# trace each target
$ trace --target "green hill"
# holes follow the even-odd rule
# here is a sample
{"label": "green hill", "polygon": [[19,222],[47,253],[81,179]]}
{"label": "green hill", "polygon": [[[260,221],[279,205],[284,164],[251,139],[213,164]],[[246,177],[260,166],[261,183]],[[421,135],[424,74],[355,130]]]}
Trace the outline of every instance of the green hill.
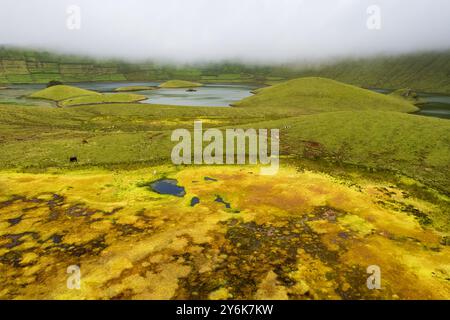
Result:
{"label": "green hill", "polygon": [[296,118],[291,120],[287,119],[279,122],[288,124],[289,128],[282,137],[288,152],[297,154],[302,159],[321,159],[337,163],[352,164],[370,169],[398,172],[444,190],[449,190],[450,184],[448,178],[450,174],[450,146],[449,142],[450,130],[450,121],[443,119],[438,119],[394,112],[365,111],[361,112],[345,111],[310,115]]}
{"label": "green hill", "polygon": [[36,92],[30,95],[31,98],[37,98],[55,101],[61,101],[67,99],[81,96],[96,95],[100,95],[100,93],[94,91],[88,90],[66,85],[56,85],[58,86],[53,86]]}
{"label": "green hill", "polygon": [[31,98],[36,98],[49,100],[57,102],[59,106],[63,107],[83,105],[107,103],[129,103],[141,101],[147,99],[147,97],[142,95],[127,93],[117,93],[103,94],[93,91],[66,85],[57,85],[36,92],[30,95]]}
{"label": "green hill", "polygon": [[370,57],[357,59],[345,59],[338,61],[307,68],[303,66],[298,66],[298,76],[316,76],[329,78],[343,82],[363,87],[392,89],[409,88],[416,91],[442,93],[450,93],[450,79],[449,75],[450,65],[450,50],[436,52],[422,52],[399,55]]}
{"label": "green hill", "polygon": [[395,98],[328,79],[312,77],[310,78],[301,78],[292,80],[273,86],[257,90],[255,95],[247,98],[235,104],[236,107],[256,107],[275,108],[279,109],[286,108],[298,108],[304,110],[305,113],[311,113],[348,110],[359,111],[366,110],[389,111],[412,112],[418,109],[408,102]]}
{"label": "green hill", "polygon": [[450,78],[448,74],[450,67],[450,50],[435,52],[425,52],[391,56],[383,56],[363,58],[358,59],[354,58],[343,59],[320,64],[290,63],[283,65],[256,65],[228,62],[213,63],[179,66],[151,62],[143,63],[132,63],[116,60],[98,60],[87,57],[57,54],[29,49],[18,49],[6,47],[0,47],[0,83],[46,83],[51,80],[58,80],[66,82],[97,81],[161,81],[175,79],[205,83],[211,82],[238,83],[268,83],[272,84],[291,79],[302,77],[323,77],[363,87],[371,87],[393,89],[410,88],[416,91],[444,93],[450,93]]}

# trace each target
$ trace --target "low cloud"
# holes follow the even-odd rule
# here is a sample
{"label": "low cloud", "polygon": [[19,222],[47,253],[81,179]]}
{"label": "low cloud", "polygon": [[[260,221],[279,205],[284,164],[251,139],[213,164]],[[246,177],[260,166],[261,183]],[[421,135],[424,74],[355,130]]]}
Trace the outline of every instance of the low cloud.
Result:
{"label": "low cloud", "polygon": [[[279,0],[119,0],[2,0],[0,15],[0,44],[37,47],[69,53],[87,54],[99,57],[113,57],[131,59],[151,59],[184,62],[197,62],[230,59],[252,62],[278,62],[323,59],[348,56],[364,56],[382,53],[401,53],[422,50],[445,49],[450,48],[450,1],[445,0]],[[80,29],[68,27],[68,21],[71,17],[67,10],[72,4],[80,8]],[[370,29],[367,24],[369,18],[376,18],[379,23],[379,28]],[[367,9],[374,5],[381,11],[378,20],[376,11],[368,14]]]}

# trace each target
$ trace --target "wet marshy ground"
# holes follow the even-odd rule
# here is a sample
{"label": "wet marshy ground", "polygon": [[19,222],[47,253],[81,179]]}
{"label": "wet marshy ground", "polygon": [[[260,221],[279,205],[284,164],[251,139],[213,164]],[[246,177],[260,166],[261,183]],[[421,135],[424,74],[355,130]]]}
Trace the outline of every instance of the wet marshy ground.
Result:
{"label": "wet marshy ground", "polygon": [[[73,298],[92,299],[429,299],[450,297],[450,260],[449,235],[440,221],[443,208],[419,199],[393,185],[363,181],[338,180],[319,173],[301,172],[288,168],[271,177],[258,176],[238,167],[216,167],[186,168],[180,171],[164,167],[155,169],[156,175],[147,170],[120,173],[98,172],[60,175],[5,173],[0,176],[0,299],[24,298],[45,299]],[[368,290],[366,283],[368,276],[366,270],[372,264],[381,268],[382,290]],[[162,181],[169,176],[170,186],[178,188],[176,194],[165,194],[144,188],[145,181]],[[71,290],[66,287],[69,265],[79,265],[82,274],[81,290]],[[199,176],[211,178],[192,179]]]}

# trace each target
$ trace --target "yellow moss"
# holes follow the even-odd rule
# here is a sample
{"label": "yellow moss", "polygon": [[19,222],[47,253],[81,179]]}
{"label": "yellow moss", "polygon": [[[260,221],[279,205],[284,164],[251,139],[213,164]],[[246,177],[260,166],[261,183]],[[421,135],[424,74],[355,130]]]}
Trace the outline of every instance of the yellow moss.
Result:
{"label": "yellow moss", "polygon": [[[398,210],[378,203],[389,196],[379,191],[380,183],[362,183],[363,193],[348,183],[317,172],[299,172],[294,168],[284,167],[274,176],[261,176],[257,166],[210,166],[178,168],[167,165],[139,170],[123,171],[91,170],[34,174],[28,173],[0,172],[0,198],[6,201],[14,195],[25,196],[27,201],[18,200],[0,209],[0,280],[4,287],[0,294],[1,298],[79,299],[123,298],[128,299],[170,299],[190,288],[179,288],[181,278],[196,282],[220,280],[220,288],[213,292],[199,293],[212,299],[239,298],[239,289],[229,284],[225,286],[227,274],[254,276],[260,282],[254,290],[258,293],[244,298],[287,299],[289,294],[297,298],[340,299],[339,290],[350,292],[356,285],[341,275],[328,276],[356,265],[363,270],[370,264],[378,264],[382,269],[383,284],[387,289],[380,294],[380,298],[450,298],[448,279],[450,250],[439,244],[444,233],[435,231],[433,227],[423,228],[414,217]],[[184,198],[156,194],[138,184],[155,180],[163,177],[175,178],[187,190]],[[401,189],[388,187],[391,197],[430,215],[440,209],[432,204],[412,197],[404,198]],[[295,281],[292,286],[283,286],[273,271],[257,275],[269,255],[270,262],[284,270],[286,261],[296,260],[283,275]],[[73,264],[81,265],[82,290],[67,290],[67,267]],[[231,242],[230,230],[239,231],[232,222],[251,231]],[[337,215],[334,220],[320,217],[316,207],[328,208]],[[293,250],[287,246],[299,239],[297,256],[286,258]],[[215,201],[217,194],[232,205],[230,209]],[[190,208],[190,199],[194,196],[200,197],[200,203]],[[21,220],[14,225],[10,220],[21,216]],[[302,222],[311,229],[306,233]],[[314,251],[307,253],[301,246]],[[218,181],[206,181],[205,176]],[[242,253],[251,250],[248,256]],[[193,275],[201,280],[192,280]]]}
{"label": "yellow moss", "polygon": [[163,266],[163,270],[159,273],[156,274],[148,272],[146,275],[146,283],[148,283],[148,290],[139,294],[134,297],[137,299],[170,299],[174,294],[178,286],[178,280],[179,278],[187,275],[190,271],[190,267],[171,263]]}
{"label": "yellow moss", "polygon": [[260,300],[285,300],[288,298],[286,288],[280,285],[277,279],[277,275],[271,270],[260,284],[257,293],[256,291],[255,299]]}
{"label": "yellow moss", "polygon": [[31,252],[24,254],[22,257],[21,263],[23,264],[27,264],[36,261],[38,257],[38,255],[32,252]]}
{"label": "yellow moss", "polygon": [[343,230],[339,225],[331,223],[327,221],[321,220],[315,220],[317,221],[312,221],[308,222],[308,224],[312,229],[315,232],[319,234],[328,234],[332,233],[335,234],[342,230]]}
{"label": "yellow moss", "polygon": [[346,215],[340,218],[339,219],[339,223],[343,225],[345,227],[351,230],[359,233],[360,235],[365,236],[369,234],[375,229],[373,225],[365,220],[365,219],[358,217],[360,216],[352,215]]}
{"label": "yellow moss", "polygon": [[230,294],[227,288],[222,287],[222,288],[216,290],[209,294],[208,298],[211,300],[224,300],[228,299]]}

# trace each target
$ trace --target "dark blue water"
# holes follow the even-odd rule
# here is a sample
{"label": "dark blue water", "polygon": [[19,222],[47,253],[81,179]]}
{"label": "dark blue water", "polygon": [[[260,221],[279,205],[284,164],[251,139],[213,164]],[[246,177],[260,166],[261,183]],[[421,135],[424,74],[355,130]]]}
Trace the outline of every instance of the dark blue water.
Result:
{"label": "dark blue water", "polygon": [[185,188],[177,185],[177,180],[173,179],[161,179],[150,183],[150,186],[152,190],[160,194],[173,195],[173,196],[182,197],[186,194],[185,189]]}
{"label": "dark blue water", "polygon": [[198,204],[200,203],[200,199],[197,197],[193,197],[191,200],[190,206],[193,207]]}
{"label": "dark blue water", "polygon": [[225,207],[229,209],[230,207],[231,209],[231,204],[225,201],[224,200],[221,196],[217,195],[216,196],[215,202],[221,203],[225,205]]}

